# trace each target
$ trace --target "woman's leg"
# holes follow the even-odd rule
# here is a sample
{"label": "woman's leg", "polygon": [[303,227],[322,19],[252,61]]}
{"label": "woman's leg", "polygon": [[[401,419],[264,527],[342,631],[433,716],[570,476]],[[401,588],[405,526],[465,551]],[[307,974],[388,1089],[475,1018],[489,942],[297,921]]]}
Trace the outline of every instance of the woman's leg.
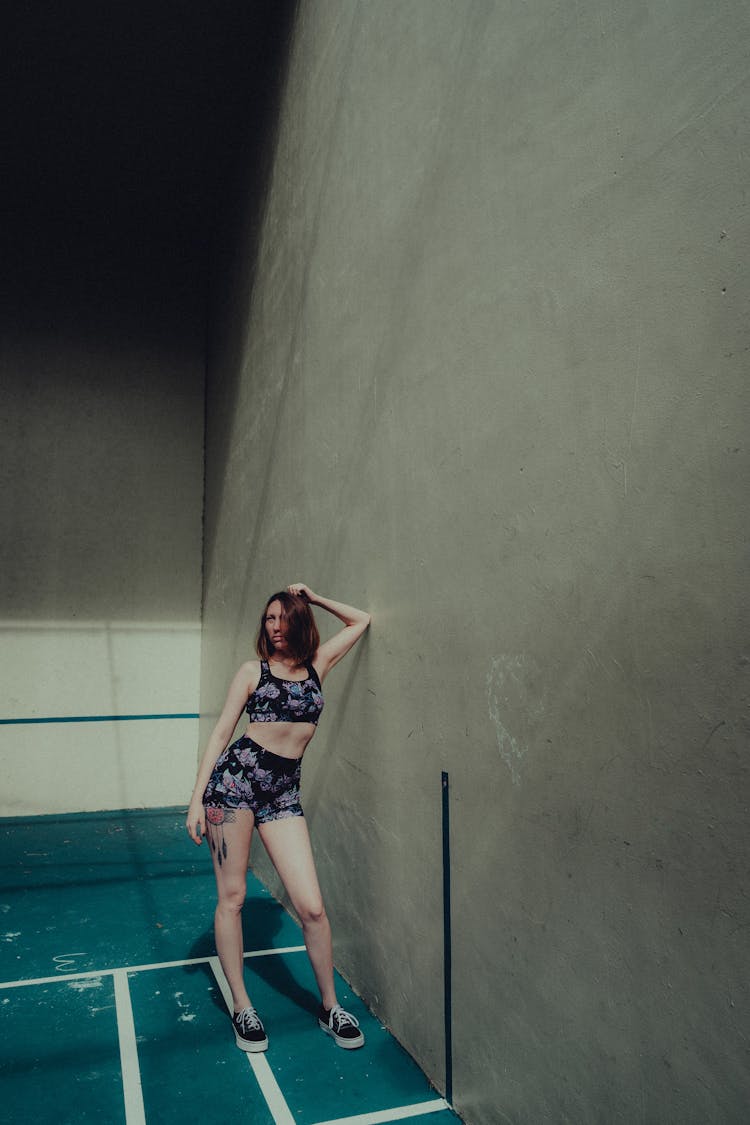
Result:
{"label": "woman's leg", "polygon": [[232,994],[235,1013],[251,1005],[244,982],[244,954],[241,912],[246,896],[248,862],[255,814],[249,809],[225,809],[209,808],[207,818],[207,838],[212,852],[218,896],[214,922],[217,953]]}
{"label": "woman's leg", "polygon": [[258,825],[258,832],[272,862],[283,883],[294,909],[302,924],[305,943],[325,1009],[332,1009],[337,1003],[334,984],[331,931],[319,887],[306,821],[303,816],[289,816]]}

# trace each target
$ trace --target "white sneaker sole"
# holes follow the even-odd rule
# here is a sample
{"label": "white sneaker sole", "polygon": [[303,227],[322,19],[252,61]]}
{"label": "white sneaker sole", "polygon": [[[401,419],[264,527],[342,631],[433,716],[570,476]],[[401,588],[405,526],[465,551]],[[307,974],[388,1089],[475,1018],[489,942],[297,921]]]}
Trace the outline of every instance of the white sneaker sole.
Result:
{"label": "white sneaker sole", "polygon": [[268,1047],[268,1038],[255,1042],[246,1040],[242,1038],[235,1032],[236,1043],[239,1049],[249,1053],[261,1053],[266,1051]]}
{"label": "white sneaker sole", "polygon": [[319,1025],[320,1029],[333,1038],[335,1043],[340,1047],[344,1049],[356,1049],[364,1045],[365,1041],[364,1035],[360,1032],[357,1038],[347,1039],[337,1036],[335,1032],[326,1024],[319,1019]]}

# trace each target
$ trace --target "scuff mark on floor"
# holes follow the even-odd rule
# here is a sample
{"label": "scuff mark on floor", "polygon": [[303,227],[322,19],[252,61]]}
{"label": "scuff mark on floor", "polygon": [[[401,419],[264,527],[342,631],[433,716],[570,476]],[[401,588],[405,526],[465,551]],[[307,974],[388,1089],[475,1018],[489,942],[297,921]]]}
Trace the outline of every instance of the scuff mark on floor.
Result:
{"label": "scuff mark on floor", "polygon": [[78,992],[82,992],[94,989],[100,989],[103,985],[103,981],[101,976],[69,981],[68,986],[71,989]]}
{"label": "scuff mark on floor", "polygon": [[179,1022],[191,1022],[195,1020],[195,1013],[191,1013],[187,1007],[182,1001],[183,992],[179,991],[174,994],[174,999],[176,1000],[178,1007],[181,1011],[179,1018]]}
{"label": "scuff mark on floor", "polygon": [[86,953],[67,953],[53,956],[52,960],[55,964],[55,970],[58,972],[65,972],[76,968],[76,958],[85,957]]}

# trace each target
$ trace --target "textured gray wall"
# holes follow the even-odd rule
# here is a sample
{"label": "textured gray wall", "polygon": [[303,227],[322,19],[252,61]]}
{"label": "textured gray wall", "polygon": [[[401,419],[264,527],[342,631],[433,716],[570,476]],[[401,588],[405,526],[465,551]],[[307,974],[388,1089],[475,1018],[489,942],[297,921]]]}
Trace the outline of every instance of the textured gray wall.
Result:
{"label": "textured gray wall", "polygon": [[2,368],[4,425],[2,519],[10,533],[3,537],[0,557],[2,614],[20,619],[198,620],[200,612],[203,409],[203,342],[200,302],[193,302],[179,319],[165,311],[164,296],[156,291],[140,297],[154,312],[137,314],[91,307],[72,312],[58,306],[41,310],[42,325],[21,324],[5,330]]}
{"label": "textured gray wall", "polygon": [[[12,304],[2,309],[2,466],[0,484],[0,659],[2,663],[0,718],[5,720],[145,714],[196,714],[199,702],[204,385],[201,300],[165,290],[144,263],[127,262],[129,283],[113,286],[111,276],[124,262],[111,244],[106,254],[92,240],[51,278],[52,264],[38,289],[15,286]],[[178,804],[192,783],[197,719],[0,726],[0,816]],[[97,284],[80,266],[85,252],[96,260]]]}
{"label": "textured gray wall", "polygon": [[328,0],[300,6],[266,206],[250,201],[216,305],[209,375],[202,713],[207,731],[235,664],[250,654],[257,615],[267,592],[296,578],[374,612],[373,626],[357,655],[330,676],[327,713],[305,761],[306,806],[334,928],[337,963],[440,1085],[442,1081],[440,769],[451,772],[454,861],[455,1105],[470,1123],[742,1121],[748,1102],[746,675],[745,394],[748,355],[747,66],[750,20],[745,2],[523,4],[434,0],[361,4]]}
{"label": "textured gray wall", "polygon": [[[262,145],[270,90],[277,86],[278,58],[294,7],[292,0],[191,0],[191,4],[132,0],[120,5],[80,0],[72,6],[16,4],[3,26],[5,96],[0,101],[3,164],[0,251],[3,291],[0,307],[0,719],[197,712],[199,695],[206,299],[208,254],[240,135],[249,136],[249,150]],[[0,726],[0,815],[178,803],[193,786],[197,719],[171,721]]]}

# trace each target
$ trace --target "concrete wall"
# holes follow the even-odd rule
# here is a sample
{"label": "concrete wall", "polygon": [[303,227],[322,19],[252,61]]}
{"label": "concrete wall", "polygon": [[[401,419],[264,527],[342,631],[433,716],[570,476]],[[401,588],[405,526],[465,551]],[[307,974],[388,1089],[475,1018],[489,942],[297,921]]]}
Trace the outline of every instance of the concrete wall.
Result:
{"label": "concrete wall", "polygon": [[73,302],[70,288],[81,284],[78,267],[56,294],[25,295],[5,318],[3,374],[3,445],[1,581],[2,698],[0,734],[1,816],[178,804],[192,788],[198,719],[17,724],[8,720],[197,713],[199,701],[203,426],[203,336],[200,304],[187,302],[177,310],[143,270],[129,273],[143,307],[134,309],[125,292],[91,288],[81,308],[81,289]]}
{"label": "concrete wall", "polygon": [[439,1084],[443,1081],[439,773],[451,773],[454,901],[454,1086],[456,1107],[470,1123],[743,1121],[748,1107],[747,872],[746,390],[748,350],[747,95],[748,7],[743,3],[457,3],[440,0],[324,2],[300,5],[267,201],[251,198],[217,297],[209,375],[202,708],[207,732],[236,663],[249,655],[262,599],[278,585],[296,579],[373,611],[373,628],[357,654],[330,676],[327,712],[304,764],[305,802],[334,929],[337,963]]}
{"label": "concrete wall", "polygon": [[7,725],[9,719],[198,712],[202,547],[204,386],[208,250],[236,156],[238,129],[262,135],[267,98],[292,7],[288,0],[99,3],[81,0],[72,6],[16,5],[4,28],[6,96],[1,107],[4,162],[0,227],[3,297],[0,303],[0,442],[0,621],[2,688],[0,695],[0,814],[185,803],[193,786],[197,720]]}

